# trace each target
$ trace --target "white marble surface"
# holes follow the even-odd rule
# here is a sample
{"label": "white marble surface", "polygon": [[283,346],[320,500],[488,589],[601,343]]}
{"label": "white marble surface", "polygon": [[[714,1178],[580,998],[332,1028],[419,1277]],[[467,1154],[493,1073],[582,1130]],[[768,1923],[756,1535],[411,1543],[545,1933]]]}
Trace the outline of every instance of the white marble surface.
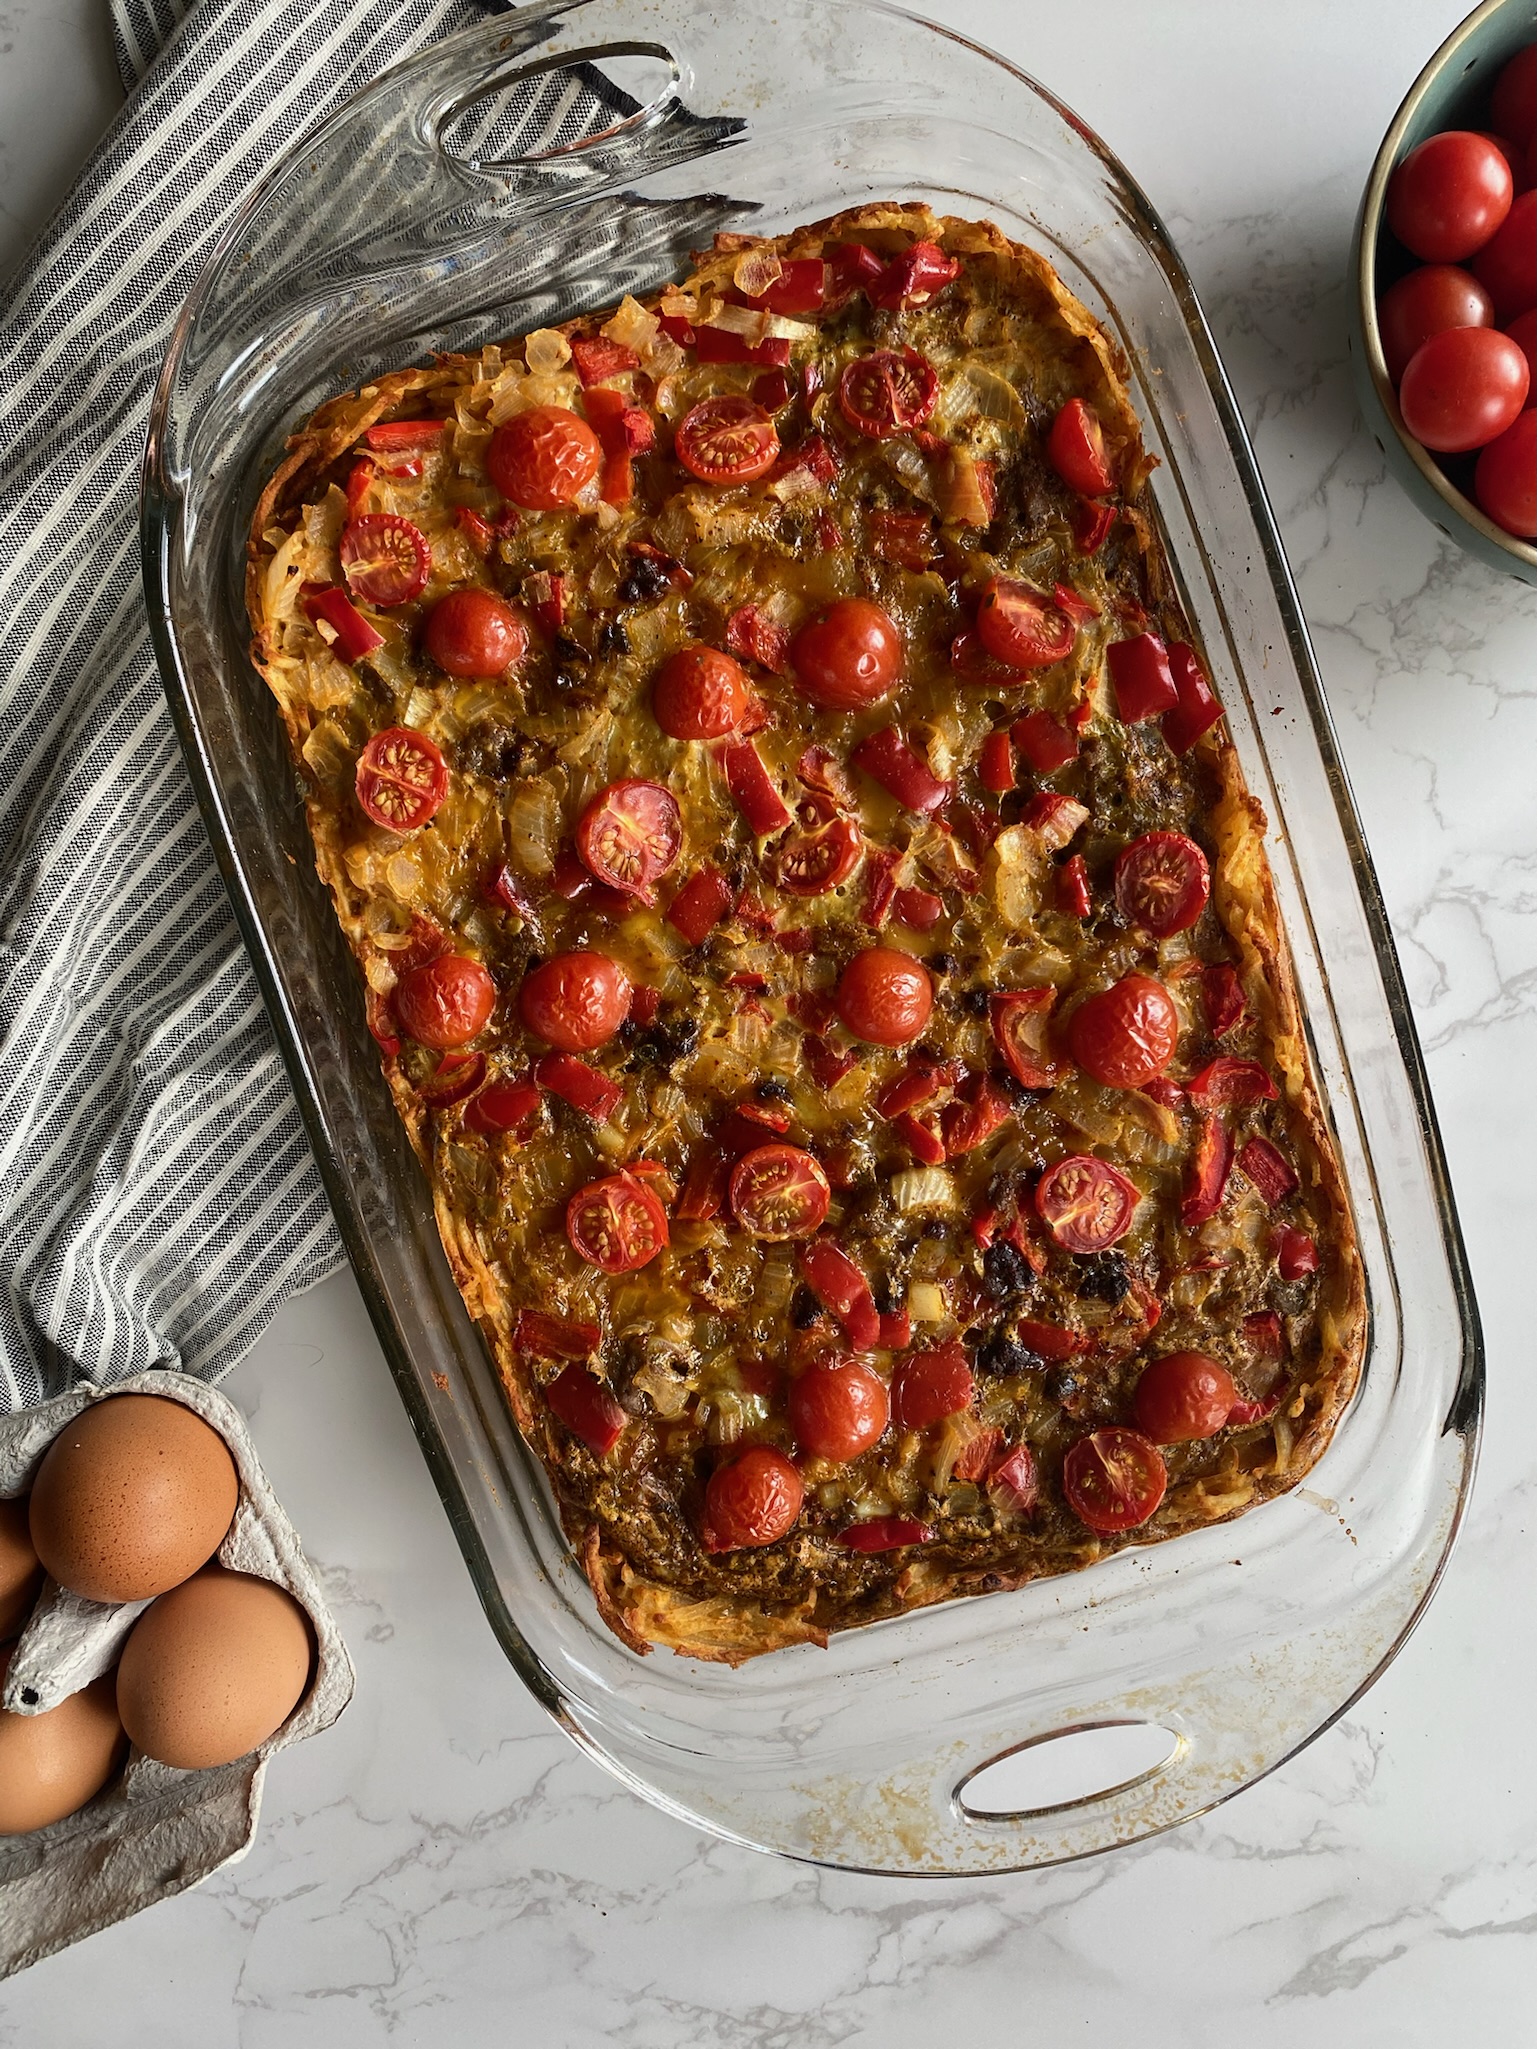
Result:
{"label": "white marble surface", "polygon": [[[231,2049],[477,2048],[529,2041],[560,2049],[933,2042],[1135,2042],[1149,2049],[1311,2043],[1369,2049],[1470,2038],[1530,2043],[1537,1946],[1537,1657],[1528,1587],[1537,1468],[1537,1387],[1529,1363],[1537,1048],[1537,595],[1455,555],[1388,480],[1352,406],[1345,355],[1343,278],[1353,206],[1378,138],[1420,63],[1460,15],[1458,0],[1304,0],[1266,11],[1229,0],[1078,0],[1074,6],[927,0],[930,11],[1033,69],[1113,141],[1173,225],[1219,336],[1285,534],[1398,938],[1427,1053],[1485,1317],[1490,1359],[1489,1429],[1474,1511],[1435,1607],[1383,1683],[1303,1756],[1205,1821],[1141,1849],[1040,1876],[936,1886],[819,1875],[705,1841],[632,1799],[572,1750],[521,1691],[485,1626],[349,1279],[294,1302],[228,1388],[249,1411],[268,1470],[327,1580],[360,1668],[357,1701],[335,1732],[277,1761],[257,1848],[239,1869],[37,1968],[0,1991],[0,2049]],[[100,0],[4,0],[0,7],[0,275],[112,109]]]}

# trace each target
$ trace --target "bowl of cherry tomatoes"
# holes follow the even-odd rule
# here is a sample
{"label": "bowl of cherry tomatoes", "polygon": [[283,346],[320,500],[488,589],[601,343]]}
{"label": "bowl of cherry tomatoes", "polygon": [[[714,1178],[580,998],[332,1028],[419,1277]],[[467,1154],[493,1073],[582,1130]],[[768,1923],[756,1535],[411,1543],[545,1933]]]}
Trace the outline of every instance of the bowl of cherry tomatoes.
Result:
{"label": "bowl of cherry tomatoes", "polygon": [[1435,53],[1404,100],[1381,145],[1363,197],[1355,231],[1351,348],[1362,411],[1394,474],[1440,531],[1491,566],[1537,585],[1537,81],[1537,0],[1484,0]]}

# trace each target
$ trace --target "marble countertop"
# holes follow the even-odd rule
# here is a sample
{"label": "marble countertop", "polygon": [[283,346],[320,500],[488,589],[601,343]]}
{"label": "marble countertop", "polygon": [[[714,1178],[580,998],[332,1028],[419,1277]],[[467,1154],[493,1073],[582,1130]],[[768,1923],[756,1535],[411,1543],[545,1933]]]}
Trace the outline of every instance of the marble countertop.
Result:
{"label": "marble countertop", "polygon": [[[1537,1669],[1525,1565],[1537,1485],[1537,1380],[1524,1365],[1537,1129],[1537,594],[1456,554],[1390,481],[1355,412],[1345,351],[1345,271],[1353,210],[1377,141],[1420,64],[1463,12],[1459,0],[1302,0],[1265,10],[1221,0],[1083,0],[1075,7],[927,0],[928,11],[1039,75],[1113,143],[1173,227],[1223,349],[1290,554],[1394,926],[1430,1070],[1485,1320],[1490,1366],[1488,1432],[1473,1510],[1438,1599],[1387,1677],[1306,1753],[1208,1818],[1140,1848],[1038,1875],[936,1885],[822,1874],[711,1842],[639,1802],[572,1749],[519,1685],[485,1624],[349,1276],[293,1301],[226,1387],[249,1413],[267,1469],[325,1579],[360,1670],[356,1702],[332,1733],[277,1760],[253,1854],[204,1886],[39,1966],[0,1990],[0,2048],[349,2049],[385,2043],[461,2049],[532,2040],[560,2049],[930,2043],[937,2038],[1136,2042],[1149,2049],[1351,2043],[1353,2049],[1484,2036],[1529,2041],[1537,1930],[1537,1749],[1528,1736]],[[41,223],[116,104],[102,0],[12,0],[0,8],[0,276]]]}

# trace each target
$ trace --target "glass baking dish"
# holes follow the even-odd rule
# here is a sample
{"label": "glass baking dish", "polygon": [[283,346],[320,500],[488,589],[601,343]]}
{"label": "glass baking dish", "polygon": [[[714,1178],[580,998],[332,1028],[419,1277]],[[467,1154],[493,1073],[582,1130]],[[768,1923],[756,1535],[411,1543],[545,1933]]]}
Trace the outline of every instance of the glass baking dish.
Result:
{"label": "glass baking dish", "polygon": [[[253,195],[183,311],[154,406],[142,534],[150,618],[187,759],[359,1282],[491,1624],[526,1684],[580,1745],[644,1796],[728,1839],[829,1865],[906,1874],[976,1873],[1041,1865],[1130,1842],[1197,1814],[1273,1769],[1348,1707],[1404,1642],[1443,1569],[1473,1473],[1483,1383],[1478,1322],[1409,1008],[1298,607],[1243,429],[1190,281],[1150,205],[1105,146],[1037,83],[962,38],[866,0],[785,0],[761,13],[700,0],[578,0],[486,22],[398,66],[309,135]],[[1270,846],[1320,1077],[1356,1208],[1373,1318],[1361,1391],[1306,1485],[1238,1520],[1013,1593],[953,1603],[729,1669],[627,1651],[601,1623],[441,1254],[426,1187],[382,1083],[349,956],[320,887],[282,729],[247,655],[242,546],[255,494],[293,425],[324,397],[440,347],[476,345],[658,286],[721,226],[775,232],[871,197],[925,198],[940,210],[989,219],[1042,250],[1124,344],[1156,471],[1156,507],[1249,778],[1272,820]],[[1171,1731],[1167,1762],[1110,1789],[989,1814],[967,1785],[983,1765],[1064,1731],[1129,1722]],[[543,126],[540,148],[498,156],[531,123]]]}

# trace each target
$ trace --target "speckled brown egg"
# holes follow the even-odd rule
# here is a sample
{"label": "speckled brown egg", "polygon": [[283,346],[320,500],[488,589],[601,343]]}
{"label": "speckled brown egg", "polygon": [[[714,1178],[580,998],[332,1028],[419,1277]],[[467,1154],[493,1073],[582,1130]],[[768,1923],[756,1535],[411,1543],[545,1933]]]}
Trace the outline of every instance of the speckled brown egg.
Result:
{"label": "speckled brown egg", "polygon": [[96,1402],[59,1433],[40,1464],[31,1493],[30,1532],[40,1560],[61,1585],[89,1599],[116,1603],[155,1596],[181,1583],[209,1559],[230,1527],[238,1497],[237,1469],[221,1436],[189,1409],[170,1399],[132,1394]]}
{"label": "speckled brown egg", "polygon": [[22,1497],[0,1501],[0,1642],[14,1635],[23,1627],[35,1603],[42,1579],[42,1570],[29,1530],[27,1499]]}
{"label": "speckled brown egg", "polygon": [[[126,1746],[115,1704],[113,1676],[109,1673],[40,1715],[24,1715],[0,1711],[0,1837],[26,1833],[72,1814],[89,1800],[112,1778]],[[0,1650],[0,1685],[12,1654],[9,1647]]]}
{"label": "speckled brown egg", "polygon": [[301,1698],[309,1679],[312,1649],[310,1626],[304,1610],[284,1589],[268,1581],[211,1566],[151,1604],[128,1637],[117,1672],[117,1708],[130,1737],[146,1755],[175,1767],[199,1768],[228,1763],[248,1753],[278,1729]]}

